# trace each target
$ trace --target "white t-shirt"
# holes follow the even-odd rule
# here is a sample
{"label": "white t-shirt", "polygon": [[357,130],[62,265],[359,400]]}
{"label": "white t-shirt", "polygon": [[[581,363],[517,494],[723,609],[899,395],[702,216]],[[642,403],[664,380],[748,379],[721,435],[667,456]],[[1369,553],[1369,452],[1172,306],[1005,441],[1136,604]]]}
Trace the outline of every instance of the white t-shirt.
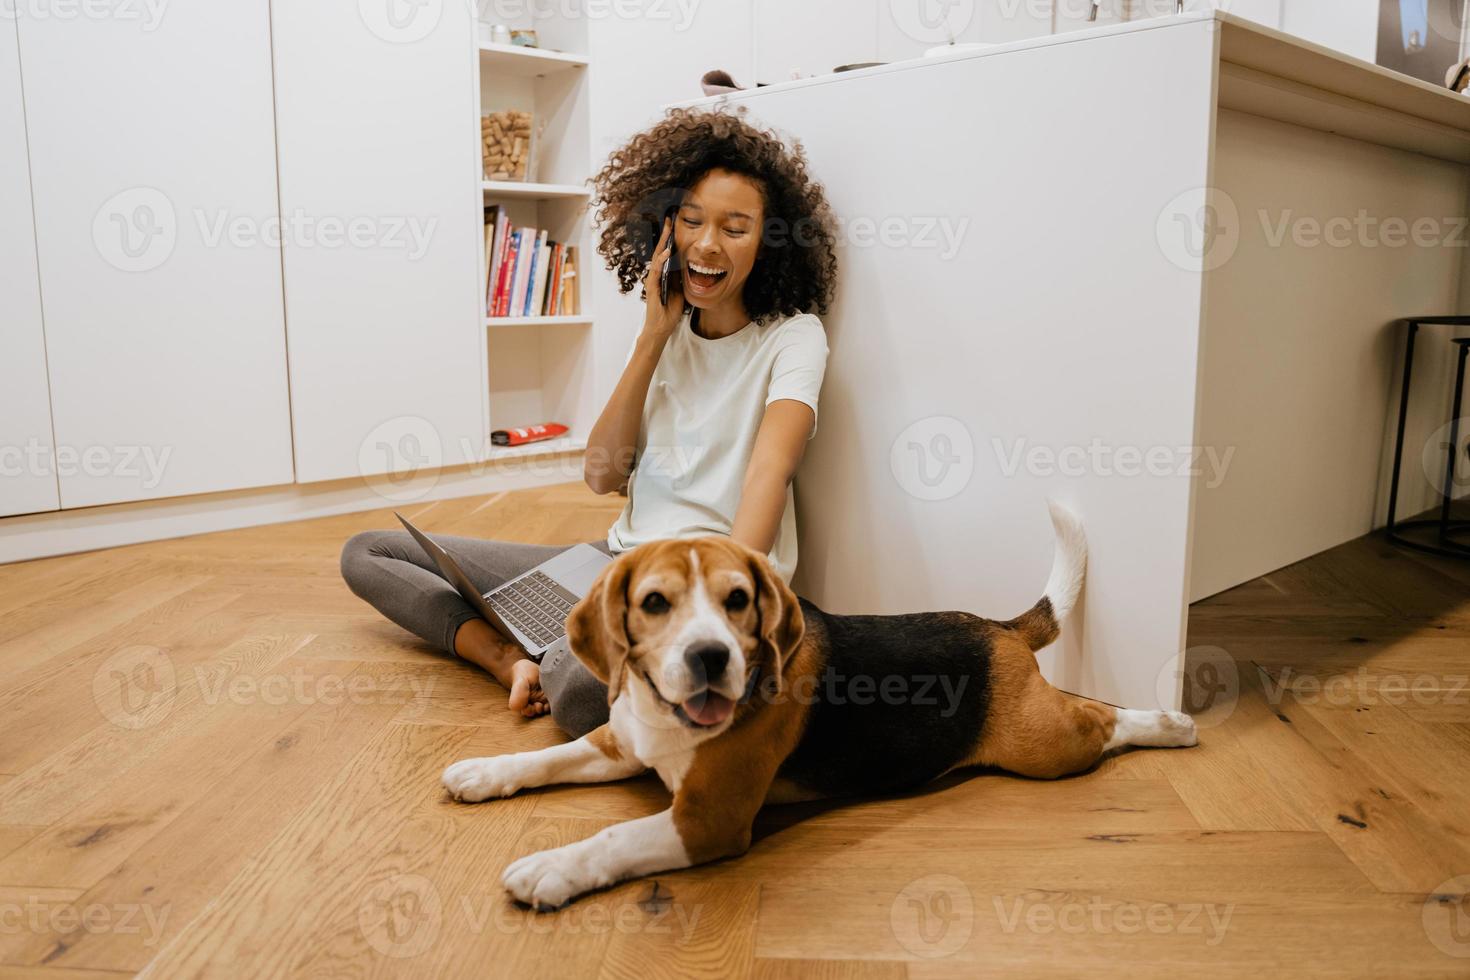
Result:
{"label": "white t-shirt", "polygon": [[[666,343],[650,381],[625,508],[607,536],[609,548],[616,553],[656,539],[731,533],[746,473],[766,405],[782,398],[809,404],[815,415],[829,347],[820,318],[806,312],[760,325],[753,321],[731,335],[709,340],[693,332],[687,312]],[[775,570],[789,583],[798,562],[794,494],[788,485],[785,507],[770,555]]]}

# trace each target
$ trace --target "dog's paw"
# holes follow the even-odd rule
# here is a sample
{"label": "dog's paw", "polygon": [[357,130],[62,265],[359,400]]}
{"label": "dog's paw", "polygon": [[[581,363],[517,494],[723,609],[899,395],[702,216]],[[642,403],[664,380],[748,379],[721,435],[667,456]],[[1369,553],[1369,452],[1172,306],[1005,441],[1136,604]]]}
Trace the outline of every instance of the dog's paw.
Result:
{"label": "dog's paw", "polygon": [[1182,712],[1170,711],[1161,712],[1160,726],[1163,732],[1173,739],[1172,744],[1182,747],[1190,747],[1198,744],[1197,728],[1194,719]]}
{"label": "dog's paw", "polygon": [[518,901],[542,912],[558,909],[576,897],[596,887],[573,845],[531,854],[521,858],[509,865],[503,875],[502,882],[507,892]]}
{"label": "dog's paw", "polygon": [[465,759],[451,765],[443,772],[442,783],[454,799],[472,803],[494,798],[510,796],[523,787],[518,779],[520,766],[510,756]]}

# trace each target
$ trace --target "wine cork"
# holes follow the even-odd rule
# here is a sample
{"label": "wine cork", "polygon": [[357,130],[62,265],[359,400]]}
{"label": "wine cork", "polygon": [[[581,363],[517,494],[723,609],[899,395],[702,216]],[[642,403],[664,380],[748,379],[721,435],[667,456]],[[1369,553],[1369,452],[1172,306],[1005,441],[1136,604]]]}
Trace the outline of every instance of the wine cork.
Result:
{"label": "wine cork", "polygon": [[481,116],[482,155],[485,172],[489,179],[524,179],[528,169],[533,119],[531,113],[518,110],[503,110]]}

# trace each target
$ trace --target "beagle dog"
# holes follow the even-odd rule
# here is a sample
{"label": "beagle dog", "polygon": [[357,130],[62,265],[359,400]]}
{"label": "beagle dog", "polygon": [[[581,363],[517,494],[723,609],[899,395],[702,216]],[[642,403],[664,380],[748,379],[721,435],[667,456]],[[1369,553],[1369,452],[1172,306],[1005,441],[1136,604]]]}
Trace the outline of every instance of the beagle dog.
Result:
{"label": "beagle dog", "polygon": [[572,650],[608,688],[610,721],[578,741],[536,751],[462,760],[448,767],[441,780],[455,800],[477,802],[548,784],[614,781],[654,769],[673,797],[665,811],[609,827],[583,841],[525,856],[507,867],[502,883],[513,898],[538,910],[552,910],[585,893],[625,880],[737,855],[749,848],[754,818],[763,805],[838,796],[886,794],[912,789],[959,768],[994,766],[1033,778],[1054,778],[1086,770],[1112,749],[1124,746],[1172,747],[1196,745],[1195,723],[1181,712],[1121,709],[1058,691],[1041,676],[1033,653],[1053,642],[1082,588],[1086,557],[1085,537],[1075,516],[1052,504],[1056,546],[1052,571],[1042,599],[1018,618],[999,622],[961,611],[879,616],[832,615],[795,596],[761,555],[721,536],[655,541],[619,555],[567,619]]}

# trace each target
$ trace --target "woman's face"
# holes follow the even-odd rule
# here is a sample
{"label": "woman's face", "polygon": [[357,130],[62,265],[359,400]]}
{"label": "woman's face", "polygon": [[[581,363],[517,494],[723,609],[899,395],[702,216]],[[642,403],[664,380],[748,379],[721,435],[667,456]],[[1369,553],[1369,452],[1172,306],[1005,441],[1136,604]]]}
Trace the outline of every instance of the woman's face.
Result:
{"label": "woman's face", "polygon": [[709,171],[695,184],[683,201],[675,226],[676,241],[681,261],[684,296],[689,305],[705,309],[740,303],[743,287],[755,263],[764,218],[761,192],[756,183],[748,177],[717,168]]}

